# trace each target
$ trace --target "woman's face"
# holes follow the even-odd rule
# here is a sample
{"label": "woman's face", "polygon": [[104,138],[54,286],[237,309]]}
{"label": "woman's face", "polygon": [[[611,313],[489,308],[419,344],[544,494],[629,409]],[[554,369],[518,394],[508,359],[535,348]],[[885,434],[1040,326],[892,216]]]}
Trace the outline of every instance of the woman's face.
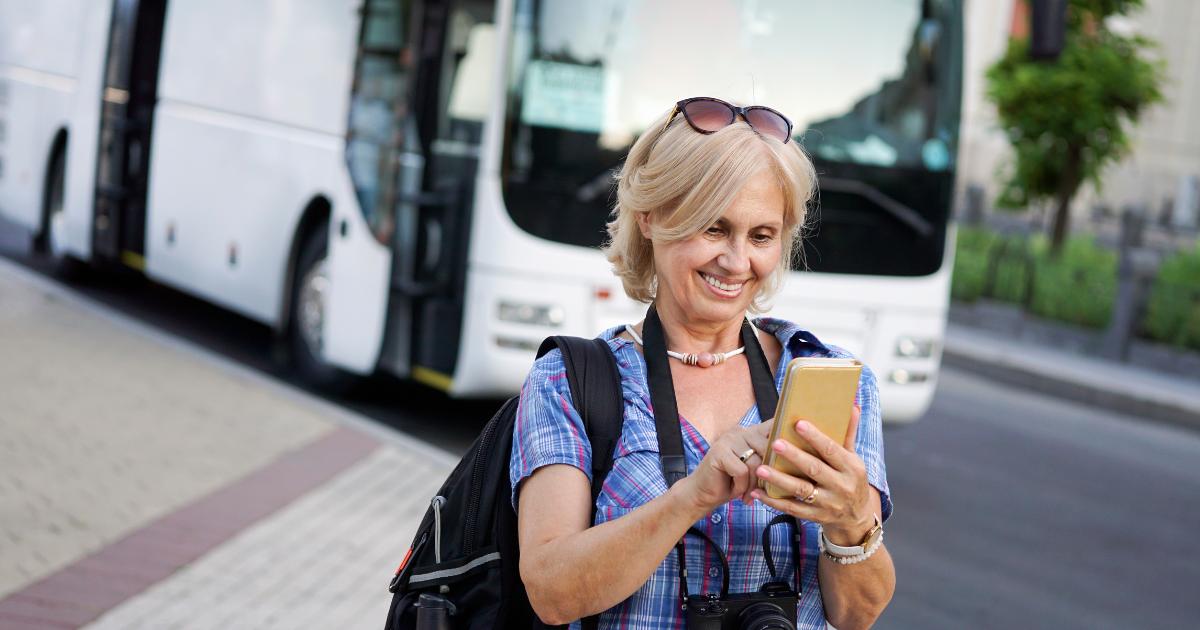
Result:
{"label": "woman's face", "polygon": [[[656,299],[660,312],[668,312],[689,322],[720,324],[741,320],[769,276],[781,263],[784,209],[785,203],[782,190],[770,172],[764,171],[748,180],[718,221],[686,239],[667,243],[657,242],[653,245],[658,284]],[[643,235],[649,235],[646,214],[641,217]]]}

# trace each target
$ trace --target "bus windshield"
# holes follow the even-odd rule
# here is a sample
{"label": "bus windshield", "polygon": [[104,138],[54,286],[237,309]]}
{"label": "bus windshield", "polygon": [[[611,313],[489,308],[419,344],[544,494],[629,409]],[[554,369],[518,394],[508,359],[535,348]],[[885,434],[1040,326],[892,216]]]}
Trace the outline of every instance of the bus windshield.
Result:
{"label": "bus windshield", "polygon": [[793,119],[797,139],[817,164],[821,191],[796,266],[822,272],[885,275],[926,275],[941,268],[956,156],[961,89],[961,2],[949,0],[862,0],[851,3],[799,3],[788,0],[599,0],[585,4],[517,0],[503,167],[504,196],[511,217],[522,229],[545,239],[583,246],[601,245],[614,198],[612,174],[639,134],[683,97],[712,96],[744,104],[767,104]]}

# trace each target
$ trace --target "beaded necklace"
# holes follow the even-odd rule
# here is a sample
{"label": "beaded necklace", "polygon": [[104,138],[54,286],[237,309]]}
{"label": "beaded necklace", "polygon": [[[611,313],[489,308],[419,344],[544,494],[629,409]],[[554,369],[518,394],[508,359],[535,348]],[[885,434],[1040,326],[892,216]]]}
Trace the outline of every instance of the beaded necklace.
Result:
{"label": "beaded necklace", "polygon": [[[704,352],[696,354],[688,353],[683,353],[667,350],[667,355],[682,362],[686,365],[691,365],[705,368],[723,363],[727,360],[744,352],[744,345],[736,349],[725,352],[714,353]],[[636,333],[631,325],[626,325],[625,330],[639,346],[644,346],[642,338]]]}

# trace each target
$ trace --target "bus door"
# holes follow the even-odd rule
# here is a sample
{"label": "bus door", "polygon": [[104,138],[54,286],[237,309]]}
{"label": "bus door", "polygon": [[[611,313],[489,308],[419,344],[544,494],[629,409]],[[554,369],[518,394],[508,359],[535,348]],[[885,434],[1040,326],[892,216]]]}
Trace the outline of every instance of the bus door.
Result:
{"label": "bus door", "polygon": [[93,255],[98,258],[117,261],[139,270],[144,268],[146,205],[147,186],[149,179],[149,154],[165,13],[166,0],[114,0],[102,94],[93,224]]}
{"label": "bus door", "polygon": [[465,267],[467,219],[487,104],[486,100],[495,53],[492,32],[494,0],[367,0],[363,6],[363,22],[351,109],[348,160],[357,193],[376,238],[388,245],[393,254],[384,343],[379,366],[392,373],[446,388],[457,356]]}

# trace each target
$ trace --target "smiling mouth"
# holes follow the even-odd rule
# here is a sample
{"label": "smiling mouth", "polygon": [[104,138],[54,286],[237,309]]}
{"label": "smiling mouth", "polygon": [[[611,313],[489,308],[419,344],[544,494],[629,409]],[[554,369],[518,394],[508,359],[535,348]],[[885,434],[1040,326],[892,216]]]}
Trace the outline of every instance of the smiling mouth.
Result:
{"label": "smiling mouth", "polygon": [[737,294],[743,287],[745,282],[729,283],[723,282],[715,277],[700,271],[699,274],[708,285],[724,293],[730,293]]}

